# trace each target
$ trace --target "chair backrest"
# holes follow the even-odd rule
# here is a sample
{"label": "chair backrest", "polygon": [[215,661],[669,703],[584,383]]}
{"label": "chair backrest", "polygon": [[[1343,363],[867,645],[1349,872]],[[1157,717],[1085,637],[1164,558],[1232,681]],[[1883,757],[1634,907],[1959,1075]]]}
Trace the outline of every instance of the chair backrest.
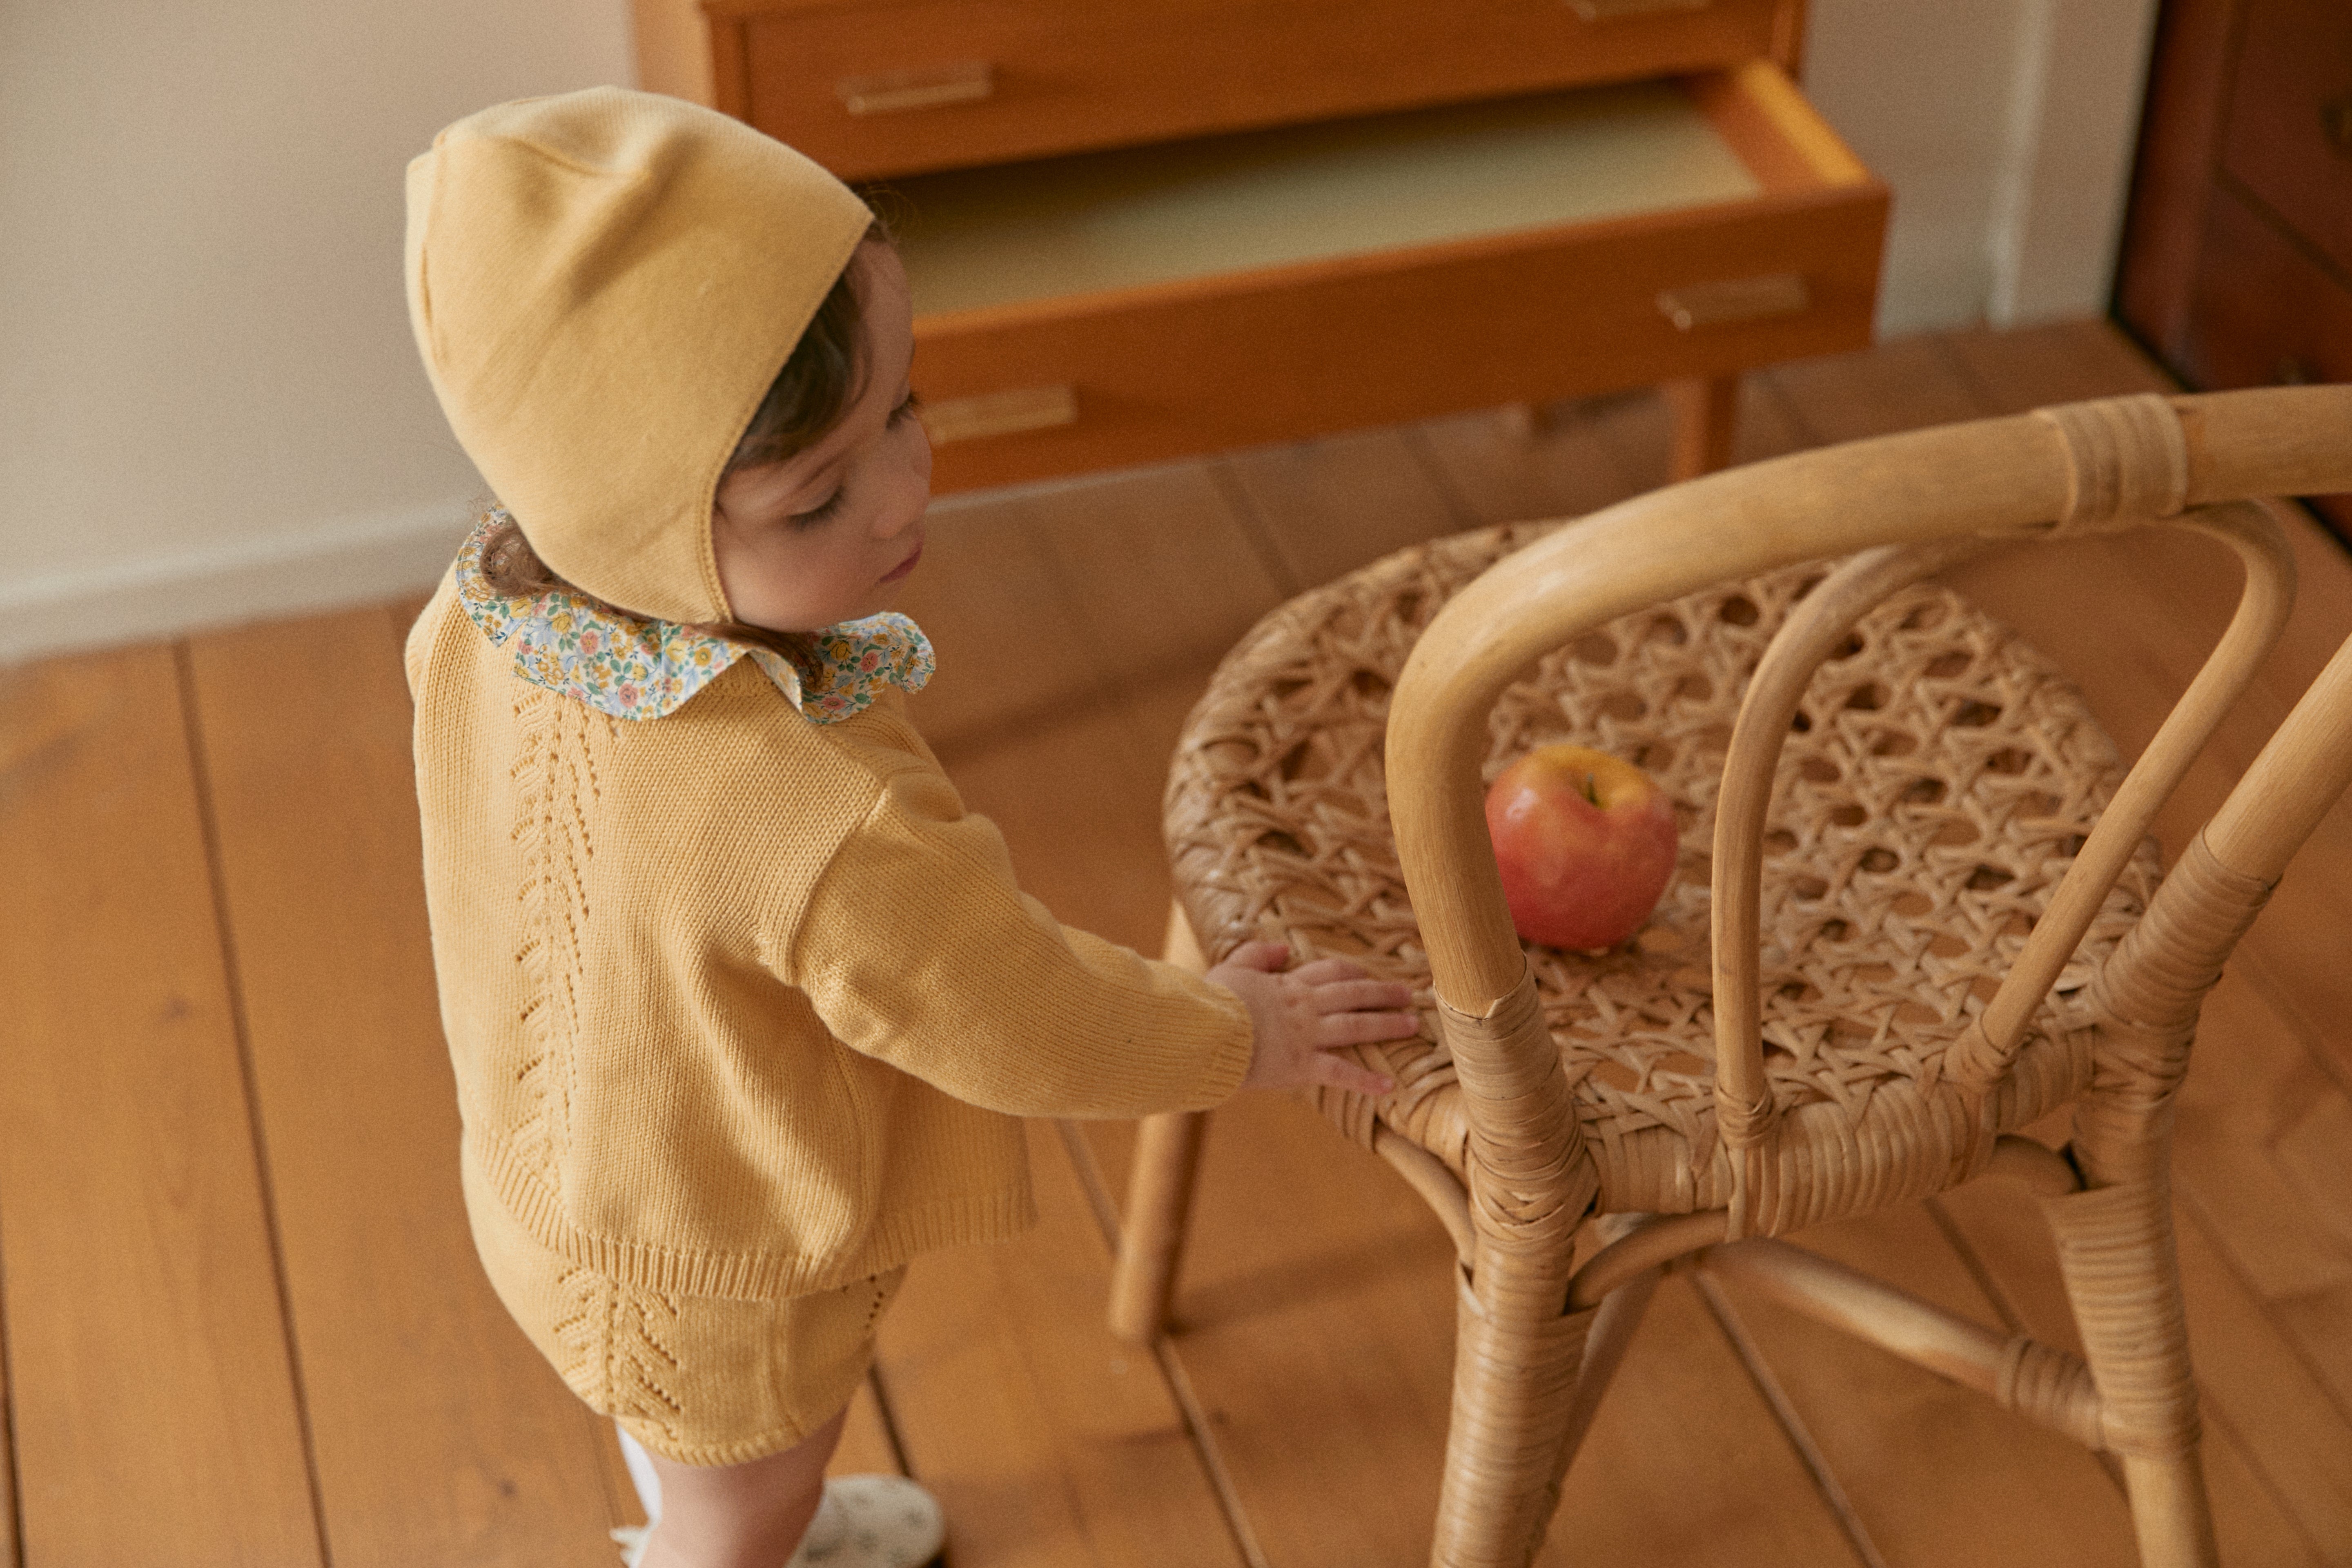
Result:
{"label": "chair backrest", "polygon": [[[2275,526],[2250,498],[2352,490],[2352,386],[2315,386],[2187,396],[2108,399],[1810,451],[1691,481],[1606,509],[1505,560],[1451,600],[1416,646],[1394,691],[1387,743],[1387,782],[1399,852],[1476,1141],[1505,1166],[1555,1167],[1574,1138],[1559,1058],[1543,1026],[1486,835],[1479,770],[1494,702],[1538,658],[1617,616],[1711,584],[1805,561],[1850,556],[1783,627],[1751,682],[1727,763],[1715,854],[1717,1106],[1727,1145],[1756,1152],[1769,1119],[1757,999],[1757,879],[1774,763],[1806,680],[1862,615],[1892,592],[1998,542],[2177,522],[2224,539],[2247,564],[2247,586],[2231,626],[2085,842],[2000,992],[1953,1053],[1962,1073],[1995,1079],[2149,822],[2277,636],[2292,597],[2292,565]],[[2314,685],[2208,827],[2199,851],[2233,876],[2268,886],[2352,778],[2352,643]]]}

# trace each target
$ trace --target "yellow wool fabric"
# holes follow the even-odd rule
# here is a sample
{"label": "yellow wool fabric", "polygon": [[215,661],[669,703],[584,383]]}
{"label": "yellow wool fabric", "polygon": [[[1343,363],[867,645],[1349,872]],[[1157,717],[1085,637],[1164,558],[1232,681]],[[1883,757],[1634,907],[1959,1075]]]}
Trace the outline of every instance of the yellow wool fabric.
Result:
{"label": "yellow wool fabric", "polygon": [[464,1183],[467,1213],[488,1278],[507,1310],[562,1378],[591,1408],[612,1417],[650,1451],[682,1464],[732,1465],[793,1447],[846,1406],[872,1365],[877,1325],[904,1279],[903,1268],[831,1289],[782,1298],[743,1300],[673,1294],[630,1284],[575,1265],[530,1237],[469,1166]]}
{"label": "yellow wool fabric", "polygon": [[412,631],[407,647],[428,899],[444,1025],[457,1070],[468,1171],[539,1244],[602,1276],[656,1291],[745,1300],[812,1293],[882,1273],[930,1247],[1013,1234],[1033,1214],[1019,1115],[1126,1116],[1215,1104],[1237,1089],[1251,1055],[1247,1012],[1227,990],[1061,924],[1016,888],[1001,835],[962,805],[892,689],[856,718],[815,726],[749,661],[740,662],[665,718],[623,721],[523,680],[457,605],[450,578]]}
{"label": "yellow wool fabric", "polygon": [[760,401],[873,221],[863,202],[814,162],[730,118],[681,100],[615,89],[601,89],[491,107],[448,126],[407,170],[406,274],[411,322],[434,388],[458,439],[543,561],[583,592],[648,618],[699,625],[730,618],[709,540],[712,502],[724,466]]}

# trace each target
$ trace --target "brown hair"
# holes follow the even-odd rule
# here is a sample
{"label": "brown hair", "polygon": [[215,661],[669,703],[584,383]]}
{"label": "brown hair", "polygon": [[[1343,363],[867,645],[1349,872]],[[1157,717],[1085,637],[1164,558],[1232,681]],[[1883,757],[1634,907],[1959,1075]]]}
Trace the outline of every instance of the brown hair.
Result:
{"label": "brown hair", "polygon": [[[815,443],[841,419],[858,390],[863,310],[847,267],[836,279],[754,412],[720,475],[721,480],[740,469],[781,461]],[[530,596],[554,590],[581,593],[545,563],[511,517],[503,517],[484,545],[480,558],[484,578],[502,596]],[[770,649],[791,660],[807,680],[821,679],[823,670],[806,634],[781,632],[730,620],[709,624],[699,628]],[[877,221],[862,243],[887,243],[887,234]]]}

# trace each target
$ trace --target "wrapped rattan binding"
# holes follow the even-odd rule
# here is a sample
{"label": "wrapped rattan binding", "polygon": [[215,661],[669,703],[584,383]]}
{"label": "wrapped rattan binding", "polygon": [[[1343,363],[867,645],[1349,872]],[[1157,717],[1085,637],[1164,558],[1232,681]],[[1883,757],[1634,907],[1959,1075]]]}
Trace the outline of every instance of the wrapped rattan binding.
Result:
{"label": "wrapped rattan binding", "polygon": [[2063,440],[2067,465],[2067,500],[2053,531],[2054,537],[2096,531],[2119,523],[2169,518],[2183,510],[2189,492],[2189,454],[2180,419],[2168,397],[2145,394],[2066,405],[2036,410],[2033,417],[2055,428]]}
{"label": "wrapped rattan binding", "polygon": [[[1524,1319],[1500,1312],[1463,1278],[1457,1283],[1456,1342],[1453,1384],[1452,1431],[1433,1559],[1454,1568],[1521,1568],[1534,1553],[1556,1507],[1565,1458],[1559,1436],[1560,1416],[1570,1407],[1597,1310],[1542,1313],[1531,1333]],[[1466,1507],[1464,1500],[1494,1497],[1498,1491],[1510,1499],[1507,1507]],[[1491,1485],[1497,1475],[1515,1484]]]}
{"label": "wrapped rattan binding", "polygon": [[2084,1347],[2096,1374],[2104,1410],[2100,1446],[2119,1454],[2169,1458],[2193,1450],[2200,1431],[2180,1299],[2170,1285],[2176,1268],[2168,1220],[2169,1178],[2160,1168],[2140,1180],[2045,1200],[2043,1205]]}
{"label": "wrapped rattan binding", "polygon": [[2222,866],[2201,833],[2180,857],[2140,923],[2126,937],[2094,981],[2089,999],[2103,1019],[2104,1047],[2093,1084],[2074,1107],[2076,1156],[2095,1181],[2117,1182],[2135,1176],[2147,1163],[2151,1133],[2168,1126],[2171,1104],[2186,1074],[2202,999],[2220,977],[2221,964],[2268,900],[2273,885]]}
{"label": "wrapped rattan binding", "polygon": [[2127,935],[2094,982],[2091,1000],[2110,1025],[2147,1033],[2191,1028],[2202,998],[2220,977],[2221,963],[2267,901],[2274,884],[2242,875],[2221,864],[2202,833],[2185,850],[2141,923]]}
{"label": "wrapped rattan binding", "polygon": [[1486,1016],[1472,1016],[1438,1002],[1439,1016],[1466,1109],[1472,1152],[1469,1199],[1478,1245],[1473,1264],[1482,1299],[1492,1304],[1512,1291],[1526,1289],[1549,1304],[1564,1300],[1571,1239],[1590,1207],[1595,1188],[1569,1081],[1552,1041],[1531,973]]}

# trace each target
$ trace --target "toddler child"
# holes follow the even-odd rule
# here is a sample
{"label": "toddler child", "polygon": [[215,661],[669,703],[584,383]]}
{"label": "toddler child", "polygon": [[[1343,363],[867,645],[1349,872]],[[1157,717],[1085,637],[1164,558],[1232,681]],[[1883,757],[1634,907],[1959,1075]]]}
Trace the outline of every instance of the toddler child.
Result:
{"label": "toddler child", "polygon": [[1281,946],[1252,943],[1201,979],[1061,925],[1018,890],[996,829],[967,813],[903,709],[932,668],[924,635],[887,604],[920,559],[930,457],[908,386],[912,321],[906,275],[860,199],[809,161],[732,120],[670,99],[604,89],[493,107],[448,127],[409,169],[406,268],[412,325],[444,412],[498,497],[410,635],[406,652],[435,962],[463,1113],[463,1184],[477,1247],[499,1297],[571,1387],[641,1447],[661,1499],[643,1568],[918,1563],[938,1548],[937,1511],[911,1483],[825,1489],[822,1474],[908,1259],[928,1248],[1015,1234],[1033,1218],[1021,1116],[1123,1117],[1212,1106],[1244,1085],[1388,1088],[1344,1048],[1412,1032],[1408,993],[1337,960],[1285,972]]}

